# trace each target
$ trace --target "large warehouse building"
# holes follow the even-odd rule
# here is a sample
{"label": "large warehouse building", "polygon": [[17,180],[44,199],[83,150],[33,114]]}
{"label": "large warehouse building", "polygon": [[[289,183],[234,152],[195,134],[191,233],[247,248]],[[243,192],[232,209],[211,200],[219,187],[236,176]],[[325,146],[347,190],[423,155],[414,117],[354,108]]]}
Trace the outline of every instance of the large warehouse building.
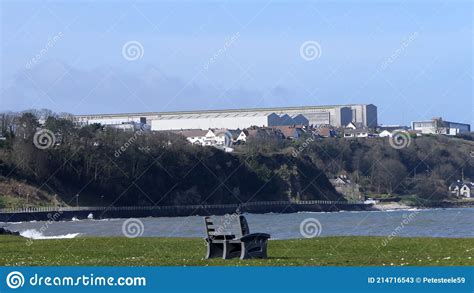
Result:
{"label": "large warehouse building", "polygon": [[168,115],[162,116],[155,119],[151,120],[151,130],[168,130],[191,129],[217,129],[221,128],[234,129],[242,129],[254,126],[266,127],[273,126],[292,125],[296,124],[303,125],[309,125],[309,121],[304,116],[300,114],[292,118],[288,115],[278,115],[274,113],[267,113],[257,112],[247,113],[209,113],[199,114],[177,115],[172,116]]}
{"label": "large warehouse building", "polygon": [[[135,113],[80,115],[75,116],[76,122],[82,125],[97,123],[105,125],[117,124],[133,122],[138,122],[145,123],[151,126],[152,130],[164,130],[187,129],[199,128],[203,129],[216,128],[227,128],[231,129],[244,128],[251,126],[259,126],[288,125],[288,118],[293,120],[293,124],[324,125],[331,125],[337,127],[344,126],[351,122],[360,122],[364,127],[375,128],[377,125],[377,107],[372,104],[354,104],[350,105],[316,106],[239,109],[192,111]],[[282,124],[282,120],[287,122]]]}

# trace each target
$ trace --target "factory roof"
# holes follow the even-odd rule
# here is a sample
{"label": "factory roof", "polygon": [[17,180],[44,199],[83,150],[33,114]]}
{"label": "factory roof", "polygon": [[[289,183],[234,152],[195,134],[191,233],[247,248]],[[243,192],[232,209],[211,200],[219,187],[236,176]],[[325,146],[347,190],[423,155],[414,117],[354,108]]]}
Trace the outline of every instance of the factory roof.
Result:
{"label": "factory roof", "polygon": [[273,114],[275,115],[275,113],[271,112],[266,113],[258,112],[245,112],[241,113],[212,113],[190,114],[181,114],[171,115],[159,116],[153,119],[155,120],[159,120],[188,119],[223,118],[230,118],[235,119],[233,118],[248,117],[256,117],[269,116]]}
{"label": "factory roof", "polygon": [[187,114],[191,115],[214,114],[226,114],[246,112],[271,112],[289,111],[300,110],[323,109],[344,107],[357,106],[364,105],[362,106],[374,105],[372,104],[349,104],[345,105],[335,105],[313,106],[284,107],[251,108],[233,109],[202,110],[184,111],[175,111],[153,112],[122,113],[110,114],[93,114],[73,115],[77,118],[96,117],[106,117],[137,116],[135,117],[144,116],[150,116],[173,115],[183,115]]}

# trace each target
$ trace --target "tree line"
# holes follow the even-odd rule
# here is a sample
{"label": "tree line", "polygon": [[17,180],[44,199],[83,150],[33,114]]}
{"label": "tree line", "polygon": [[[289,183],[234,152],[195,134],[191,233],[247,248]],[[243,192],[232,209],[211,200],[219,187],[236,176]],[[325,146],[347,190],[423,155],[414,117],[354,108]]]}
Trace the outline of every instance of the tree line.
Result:
{"label": "tree line", "polygon": [[80,205],[112,205],[116,206],[149,205],[222,204],[253,201],[309,199],[343,200],[342,196],[335,191],[325,174],[309,158],[296,158],[287,155],[248,151],[229,154],[212,147],[189,145],[184,137],[168,132],[137,131],[131,132],[95,124],[78,127],[69,115],[59,115],[45,111],[38,112],[27,111],[22,113],[0,113],[2,134],[5,139],[0,141],[0,179],[13,178],[24,181],[46,192],[59,196],[63,202],[74,205],[77,198]]}
{"label": "tree line", "polygon": [[[436,136],[411,137],[408,145],[400,149],[391,146],[388,138],[358,139],[332,138],[320,138],[309,132],[298,140],[254,139],[243,145],[235,146],[235,153],[227,153],[212,147],[202,147],[189,144],[184,137],[168,132],[135,131],[131,132],[95,124],[78,127],[68,113],[56,114],[48,110],[0,114],[0,130],[4,139],[0,141],[0,181],[9,178],[25,181],[50,194],[57,194],[65,203],[74,204],[78,194],[80,205],[171,205],[239,203],[251,201],[282,200],[344,200],[343,196],[335,191],[328,179],[344,174],[360,185],[364,195],[413,196],[421,201],[451,199],[447,188],[451,183],[463,178],[467,181],[474,179],[474,145],[472,133],[456,137]],[[48,139],[52,133],[54,139],[52,143]]]}

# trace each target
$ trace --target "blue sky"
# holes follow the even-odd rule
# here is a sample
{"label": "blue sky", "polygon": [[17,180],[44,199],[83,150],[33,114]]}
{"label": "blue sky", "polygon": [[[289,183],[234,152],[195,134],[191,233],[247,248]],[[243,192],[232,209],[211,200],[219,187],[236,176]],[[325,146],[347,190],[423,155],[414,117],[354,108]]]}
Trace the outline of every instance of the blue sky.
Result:
{"label": "blue sky", "polygon": [[[469,1],[308,1],[180,1],[176,2],[142,1],[0,1],[1,5],[1,66],[0,79],[1,87],[0,110],[21,110],[33,108],[48,108],[57,112],[84,113],[104,113],[252,107],[371,103],[378,106],[380,124],[408,124],[413,120],[441,116],[446,119],[474,124],[473,85],[473,3]],[[315,58],[303,58],[300,48],[307,40],[319,44]],[[129,41],[139,42],[139,58],[125,58],[122,48]]]}

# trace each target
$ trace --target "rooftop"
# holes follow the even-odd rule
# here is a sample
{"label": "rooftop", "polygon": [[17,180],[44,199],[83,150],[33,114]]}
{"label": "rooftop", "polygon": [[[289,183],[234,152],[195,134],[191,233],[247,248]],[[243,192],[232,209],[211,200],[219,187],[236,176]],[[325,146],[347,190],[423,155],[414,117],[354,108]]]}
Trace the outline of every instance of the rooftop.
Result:
{"label": "rooftop", "polygon": [[249,112],[253,112],[257,111],[260,112],[264,111],[271,112],[279,111],[298,110],[324,109],[331,108],[346,107],[362,105],[374,105],[372,104],[349,104],[345,105],[333,105],[311,106],[285,107],[278,107],[256,108],[227,109],[205,110],[199,110],[175,111],[153,112],[122,113],[110,114],[105,113],[103,114],[90,114],[74,115],[74,117],[79,118],[85,118],[94,116],[109,117],[134,116],[149,116],[172,115],[197,114],[220,113],[224,112],[228,114],[228,113]]}

